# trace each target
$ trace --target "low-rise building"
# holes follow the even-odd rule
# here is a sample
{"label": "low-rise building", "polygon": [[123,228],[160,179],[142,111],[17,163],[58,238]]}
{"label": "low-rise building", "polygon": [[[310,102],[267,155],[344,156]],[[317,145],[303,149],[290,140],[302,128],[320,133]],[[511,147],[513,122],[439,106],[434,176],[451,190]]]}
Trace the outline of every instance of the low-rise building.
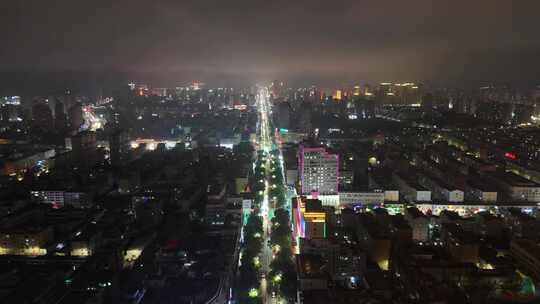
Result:
{"label": "low-rise building", "polygon": [[339,198],[340,206],[345,207],[356,204],[363,205],[376,205],[381,204],[385,202],[385,192],[377,192],[339,192]]}
{"label": "low-rise building", "polygon": [[430,191],[416,182],[416,181],[410,178],[406,178],[404,174],[398,173],[394,173],[392,177],[394,182],[398,185],[400,193],[404,199],[410,202],[424,202],[432,200],[431,195],[431,191]]}
{"label": "low-rise building", "polygon": [[87,208],[91,206],[91,201],[87,193],[78,191],[51,190],[41,190],[37,191],[32,191],[31,193],[34,199],[42,203],[50,205],[54,208],[61,208],[67,206],[77,208]]}
{"label": "low-rise building", "polygon": [[409,224],[412,229],[412,237],[413,241],[420,242],[425,242],[429,240],[429,220],[426,215],[425,215],[418,209],[414,207],[410,207],[405,209],[405,218]]}
{"label": "low-rise building", "polygon": [[34,148],[30,146],[12,145],[3,148],[10,149],[9,153],[2,153],[2,160],[0,163],[1,175],[14,175],[21,176],[28,170],[36,166],[49,167],[49,159],[55,156],[55,149],[48,147]]}
{"label": "low-rise building", "polygon": [[424,174],[420,176],[420,183],[427,188],[432,191],[433,199],[437,199],[441,201],[446,202],[455,203],[464,201],[464,193],[461,189],[457,189],[453,186],[447,183],[440,179],[433,176],[428,176]]}
{"label": "low-rise building", "polygon": [[321,201],[317,200],[307,200],[305,206],[305,211],[303,212],[304,226],[304,238],[309,239],[326,238],[327,236],[326,213],[322,206]]}
{"label": "low-rise building", "polygon": [[48,226],[46,227],[42,226],[26,227],[21,227],[10,229],[3,229],[0,233],[0,254],[36,256],[44,255],[47,253],[46,246],[48,242],[52,241],[54,234],[52,227]]}
{"label": "low-rise building", "polygon": [[496,187],[491,184],[484,181],[479,176],[468,180],[465,187],[465,198],[470,201],[495,202],[498,200],[498,192]]}
{"label": "low-rise building", "polygon": [[387,170],[379,170],[375,172],[370,172],[368,175],[368,185],[369,189],[375,192],[384,192],[384,201],[389,202],[398,202],[400,193],[397,186],[392,180],[392,173]]}
{"label": "low-rise building", "polygon": [[537,242],[529,240],[521,239],[513,239],[510,245],[510,252],[522,267],[523,271],[532,276],[537,280],[540,279],[540,247]]}
{"label": "low-rise building", "polygon": [[500,238],[504,236],[503,232],[505,227],[504,222],[502,218],[494,215],[486,211],[482,211],[484,212],[479,212],[474,216],[476,224],[476,228],[475,230],[476,234],[483,236],[487,236],[493,238]]}
{"label": "low-rise building", "polygon": [[326,264],[322,258],[318,255],[313,255],[307,254],[303,255],[296,255],[296,261],[298,281],[298,290],[301,298],[301,293],[305,291],[316,290],[326,290],[328,287],[329,278],[328,274],[324,271],[324,267]]}
{"label": "low-rise building", "polygon": [[524,213],[520,210],[516,208],[503,209],[504,215],[504,220],[506,224],[515,238],[522,238],[527,239],[536,240],[540,239],[540,221],[532,216]]}
{"label": "low-rise building", "polygon": [[540,202],[540,184],[534,182],[513,173],[506,172],[502,173],[498,173],[490,174],[490,178],[500,187],[502,188],[506,195],[508,200],[517,201]]}
{"label": "low-rise building", "polygon": [[441,236],[447,252],[452,258],[458,262],[465,263],[477,263],[479,259],[479,249],[480,245],[478,239],[471,234],[461,229],[457,224],[452,223],[450,224],[445,224],[441,225]]}

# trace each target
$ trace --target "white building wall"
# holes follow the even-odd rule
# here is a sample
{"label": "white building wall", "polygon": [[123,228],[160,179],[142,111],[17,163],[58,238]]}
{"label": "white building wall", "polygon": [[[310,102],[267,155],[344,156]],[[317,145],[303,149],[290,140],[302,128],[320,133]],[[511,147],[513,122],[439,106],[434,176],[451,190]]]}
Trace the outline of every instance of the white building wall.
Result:
{"label": "white building wall", "polygon": [[416,201],[420,201],[423,202],[427,201],[431,201],[431,191],[416,191]]}
{"label": "white building wall", "polygon": [[448,192],[448,201],[451,202],[463,202],[464,200],[464,192],[460,190],[454,190]]}

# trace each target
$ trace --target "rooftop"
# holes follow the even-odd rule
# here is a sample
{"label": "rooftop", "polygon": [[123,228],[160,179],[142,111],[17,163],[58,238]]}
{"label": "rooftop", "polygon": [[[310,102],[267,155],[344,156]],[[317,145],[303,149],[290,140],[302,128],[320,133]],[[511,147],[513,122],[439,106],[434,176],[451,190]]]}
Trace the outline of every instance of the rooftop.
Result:
{"label": "rooftop", "polygon": [[512,241],[512,247],[517,246],[526,251],[529,255],[533,256],[536,261],[540,261],[540,244],[537,243],[531,240],[521,239],[516,239]]}
{"label": "rooftop", "polygon": [[520,176],[510,172],[499,172],[492,174],[492,176],[512,186],[519,187],[540,187],[540,185],[539,184]]}
{"label": "rooftop", "polygon": [[321,201],[317,199],[307,199],[305,205],[305,211],[308,212],[324,212]]}
{"label": "rooftop", "polygon": [[300,277],[326,277],[325,267],[326,263],[324,261],[319,255],[307,254],[301,254],[296,256],[298,272]]}

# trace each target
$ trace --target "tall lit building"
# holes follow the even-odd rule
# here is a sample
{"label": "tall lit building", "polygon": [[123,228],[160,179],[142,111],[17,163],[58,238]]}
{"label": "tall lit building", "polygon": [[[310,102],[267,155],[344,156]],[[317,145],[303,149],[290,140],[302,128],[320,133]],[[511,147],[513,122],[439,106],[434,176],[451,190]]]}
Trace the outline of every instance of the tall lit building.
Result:
{"label": "tall lit building", "polygon": [[21,97],[19,96],[3,96],[5,97],[0,97],[0,105],[4,106],[5,105],[12,105],[17,106],[21,105]]}
{"label": "tall lit building", "polygon": [[21,106],[16,104],[17,103],[1,103],[0,101],[0,120],[4,122],[17,121],[21,121],[22,119],[20,116],[22,111],[22,107]]}
{"label": "tall lit building", "polygon": [[335,91],[333,97],[334,100],[339,101],[342,99],[342,91],[338,89],[338,90]]}
{"label": "tall lit building", "polygon": [[332,195],[338,193],[339,161],[339,155],[327,152],[324,147],[312,148],[308,148],[301,145],[298,156],[299,160],[299,169],[301,184],[301,194],[308,194],[317,193],[323,195]]}
{"label": "tall lit building", "polygon": [[273,98],[275,99],[283,97],[284,89],[284,83],[277,80],[274,80],[271,85],[270,90],[270,92]]}
{"label": "tall lit building", "polygon": [[205,83],[198,81],[193,81],[191,85],[190,86],[191,90],[197,91],[202,89],[205,85]]}
{"label": "tall lit building", "polygon": [[167,88],[152,88],[151,91],[151,95],[156,96],[162,97],[166,97],[167,95]]}
{"label": "tall lit building", "polygon": [[364,91],[363,92],[364,96],[373,96],[373,92],[371,86],[366,84],[364,87]]}
{"label": "tall lit building", "polygon": [[354,96],[360,96],[361,94],[361,87],[357,85],[358,86],[354,86],[353,93]]}

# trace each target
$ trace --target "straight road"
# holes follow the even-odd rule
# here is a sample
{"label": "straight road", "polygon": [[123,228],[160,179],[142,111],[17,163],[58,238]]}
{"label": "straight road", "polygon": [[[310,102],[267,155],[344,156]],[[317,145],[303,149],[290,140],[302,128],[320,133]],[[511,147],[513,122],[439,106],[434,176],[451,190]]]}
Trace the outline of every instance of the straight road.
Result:
{"label": "straight road", "polygon": [[269,245],[271,226],[271,221],[270,216],[273,212],[269,196],[270,182],[270,174],[272,165],[271,152],[274,145],[273,134],[270,123],[270,119],[271,107],[269,101],[269,93],[267,87],[260,87],[257,97],[257,103],[259,115],[260,138],[259,139],[261,149],[265,152],[265,170],[266,174],[265,181],[265,187],[261,209],[261,215],[263,219],[263,248],[261,254],[262,271],[264,276],[261,280],[261,291],[263,303],[278,303],[271,296],[271,292],[269,286],[269,279],[270,265],[272,261],[272,251]]}

